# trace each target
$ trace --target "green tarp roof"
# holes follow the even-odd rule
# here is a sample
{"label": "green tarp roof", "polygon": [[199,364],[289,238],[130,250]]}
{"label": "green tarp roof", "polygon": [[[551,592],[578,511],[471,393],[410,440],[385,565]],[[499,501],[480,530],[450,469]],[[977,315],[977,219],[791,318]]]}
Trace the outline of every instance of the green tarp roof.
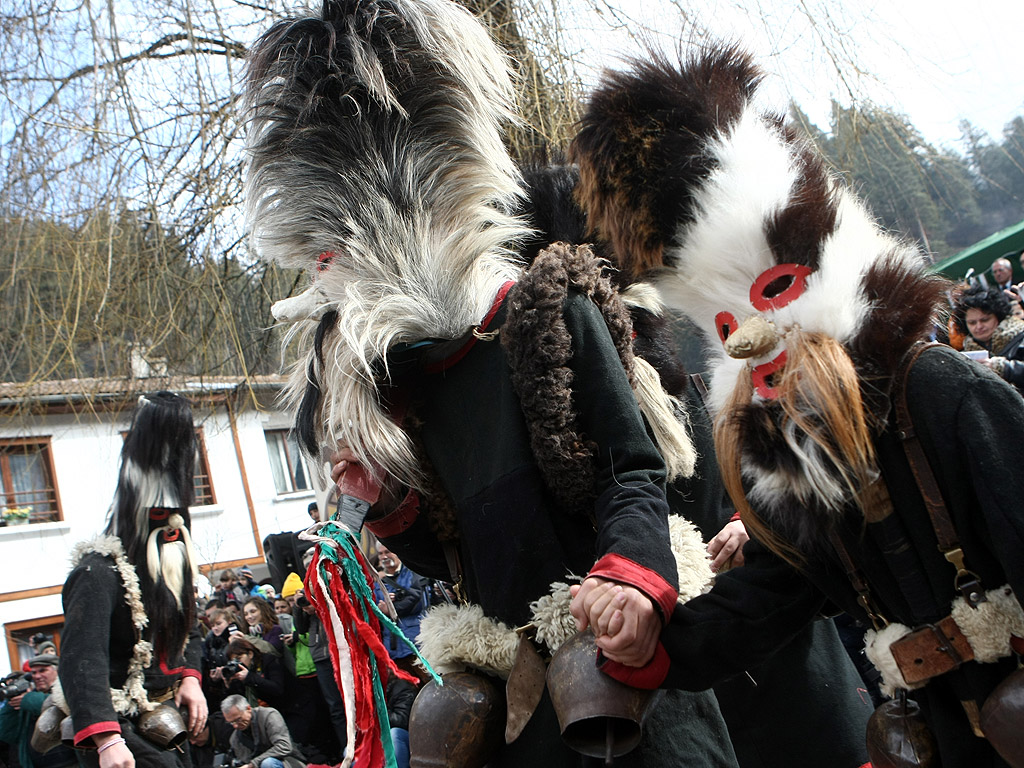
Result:
{"label": "green tarp roof", "polygon": [[[973,267],[978,274],[989,271],[993,261],[1012,250],[1018,254],[1024,249],[1024,220],[995,233],[949,258],[937,263],[930,268],[932,272],[940,273],[952,279],[961,280],[969,268]],[[1019,262],[1015,258],[1011,260],[1014,272],[1013,277],[1014,283],[1024,279]]]}

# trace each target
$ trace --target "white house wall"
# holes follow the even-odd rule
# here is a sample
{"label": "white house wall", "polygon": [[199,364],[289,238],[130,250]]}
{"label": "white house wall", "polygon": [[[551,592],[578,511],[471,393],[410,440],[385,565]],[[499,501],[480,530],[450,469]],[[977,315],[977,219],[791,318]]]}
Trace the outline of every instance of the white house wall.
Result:
{"label": "white house wall", "polygon": [[[128,428],[127,415],[103,413],[16,417],[0,417],[0,437],[48,436],[63,517],[61,522],[0,528],[0,594],[52,588],[62,584],[68,572],[70,551],[76,542],[92,537],[102,530],[116,483],[123,431]],[[197,426],[202,428],[216,504],[192,508],[192,535],[201,563],[222,563],[259,557],[256,540],[273,533],[303,529],[308,523],[306,508],[314,494],[307,492],[278,496],[275,489],[263,429],[288,427],[288,415],[249,408],[236,413],[236,426],[258,531],[254,534],[228,410],[222,405],[194,408]],[[0,624],[62,614],[59,593],[0,601]]]}

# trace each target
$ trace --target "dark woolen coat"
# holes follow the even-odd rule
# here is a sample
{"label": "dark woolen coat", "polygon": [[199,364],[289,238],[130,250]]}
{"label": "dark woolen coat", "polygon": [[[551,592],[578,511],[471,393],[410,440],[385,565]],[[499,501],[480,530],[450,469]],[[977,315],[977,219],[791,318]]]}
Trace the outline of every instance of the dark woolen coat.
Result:
{"label": "dark woolen coat", "polygon": [[[908,379],[908,401],[913,421],[956,528],[968,563],[988,590],[1009,583],[1018,595],[1024,594],[1024,500],[1019,491],[1019,478],[1024,476],[1024,453],[1016,448],[1024,431],[1024,403],[1015,390],[995,375],[946,347],[926,351],[918,360]],[[837,556],[826,548],[809,555],[802,573],[752,540],[745,548],[746,565],[722,575],[711,592],[676,608],[662,641],[673,662],[664,685],[700,690],[757,664],[797,635],[828,603],[868,622]],[[839,532],[853,560],[860,565],[883,615],[911,627],[947,616],[954,596],[953,570],[938,551],[936,538],[891,417],[885,431],[875,440],[879,463],[896,512],[882,522],[865,525],[857,515],[850,514]],[[984,740],[973,737],[959,700],[973,699],[980,704],[1017,662],[1008,659],[992,664],[969,663],[910,694],[919,701],[937,739],[944,766],[1000,766],[1004,764]],[[893,535],[879,528],[895,529],[909,540],[913,579],[898,581],[878,542]]]}
{"label": "dark woolen coat", "polygon": [[[647,433],[617,349],[596,306],[585,296],[572,291],[561,312],[571,339],[572,402],[579,432],[594,443],[590,514],[568,511],[548,486],[537,460],[504,345],[496,341],[477,341],[461,357],[395,362],[391,368],[397,386],[416,395],[411,407],[422,424],[420,435],[426,454],[455,509],[459,550],[468,596],[488,614],[514,628],[528,621],[530,601],[548,593],[551,583],[564,580],[567,573],[586,574],[600,557],[615,554],[631,572],[676,587],[675,562],[669,549],[663,461]],[[618,767],[675,765],[736,766],[735,759],[718,706],[710,692],[684,695],[675,690],[655,709],[640,747],[615,762]],[[521,736],[490,762],[491,766],[555,765],[580,767],[586,760],[563,744],[547,693]],[[425,513],[402,521],[386,518],[368,525],[415,572],[435,578],[451,579],[443,552]],[[503,306],[487,329],[505,327],[507,307]]]}
{"label": "dark woolen coat", "polygon": [[[76,743],[83,742],[96,732],[121,731],[136,757],[137,764],[144,765],[149,753],[154,765],[178,765],[178,752],[163,752],[137,736],[129,720],[115,712],[111,701],[110,688],[121,688],[125,683],[135,641],[135,631],[121,578],[111,557],[89,552],[71,572],[63,588],[62,598],[65,620],[62,642],[59,677],[76,731]],[[155,660],[145,671],[144,686],[149,693],[162,692],[172,688],[185,674],[200,679],[202,645],[197,624],[191,630],[183,655],[171,660]],[[95,753],[87,753],[87,757],[95,763]]]}

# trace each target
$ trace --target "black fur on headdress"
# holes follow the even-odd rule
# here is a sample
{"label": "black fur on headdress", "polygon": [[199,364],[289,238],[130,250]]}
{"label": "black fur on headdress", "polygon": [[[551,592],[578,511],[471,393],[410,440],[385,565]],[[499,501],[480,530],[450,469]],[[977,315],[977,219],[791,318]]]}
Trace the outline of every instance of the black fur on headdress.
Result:
{"label": "black fur on headdress", "polygon": [[663,264],[664,246],[672,241],[675,229],[693,218],[694,210],[693,191],[715,166],[715,158],[705,150],[708,139],[737,118],[763,77],[748,54],[734,47],[724,47],[693,54],[685,66],[688,76],[679,77],[679,68],[660,53],[650,52],[649,59],[632,61],[631,71],[609,72],[591,95],[578,132],[570,147],[569,158],[580,166],[581,182],[578,194],[595,232],[613,245],[621,268],[635,278]]}
{"label": "black fur on headdress", "polygon": [[[131,418],[131,425],[123,443],[118,482],[105,533],[120,538],[129,561],[136,569],[149,622],[149,630],[158,658],[165,656],[169,662],[180,653],[195,619],[191,558],[184,556],[185,542],[177,539],[181,535],[187,541],[190,518],[188,509],[194,499],[194,474],[196,439],[191,408],[187,400],[171,392],[157,392],[141,396]],[[156,579],[151,572],[148,549],[152,532],[167,525],[168,516],[179,514],[186,530],[171,543],[165,543],[157,532],[157,552],[168,546],[182,548],[180,575],[175,568],[174,583],[168,584],[163,569],[156,568]],[[153,508],[160,510],[153,519]]]}

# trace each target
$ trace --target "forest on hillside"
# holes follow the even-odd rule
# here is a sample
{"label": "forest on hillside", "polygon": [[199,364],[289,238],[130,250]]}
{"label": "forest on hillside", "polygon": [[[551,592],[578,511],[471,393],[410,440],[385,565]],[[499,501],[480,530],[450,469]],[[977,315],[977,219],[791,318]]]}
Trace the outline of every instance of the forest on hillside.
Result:
{"label": "forest on hillside", "polygon": [[[277,372],[287,356],[269,313],[271,303],[293,292],[303,278],[261,263],[250,253],[241,224],[242,124],[238,94],[247,47],[272,22],[292,10],[281,0],[167,0],[136,4],[63,4],[38,0],[9,0],[0,14],[0,33],[7,42],[0,69],[0,381],[34,381],[76,377],[128,375],[129,348],[143,347],[172,373],[196,375],[244,375]],[[944,258],[992,232],[1024,218],[1024,117],[1009,115],[1001,136],[991,137],[964,123],[961,149],[931,146],[900,111],[876,105],[851,91],[849,105],[834,104],[830,125],[812,125],[796,104],[791,114],[886,226],[917,240],[936,258]],[[630,22],[610,0],[460,0],[481,17],[510,54],[519,75],[519,108],[524,120],[508,139],[516,158],[526,161],[566,145],[586,92],[579,73],[579,49],[567,28],[581,4],[598,16],[622,25]],[[840,71],[860,68],[827,18],[828,3],[798,3],[828,60]],[[678,24],[703,34],[699,14],[678,1]]]}

